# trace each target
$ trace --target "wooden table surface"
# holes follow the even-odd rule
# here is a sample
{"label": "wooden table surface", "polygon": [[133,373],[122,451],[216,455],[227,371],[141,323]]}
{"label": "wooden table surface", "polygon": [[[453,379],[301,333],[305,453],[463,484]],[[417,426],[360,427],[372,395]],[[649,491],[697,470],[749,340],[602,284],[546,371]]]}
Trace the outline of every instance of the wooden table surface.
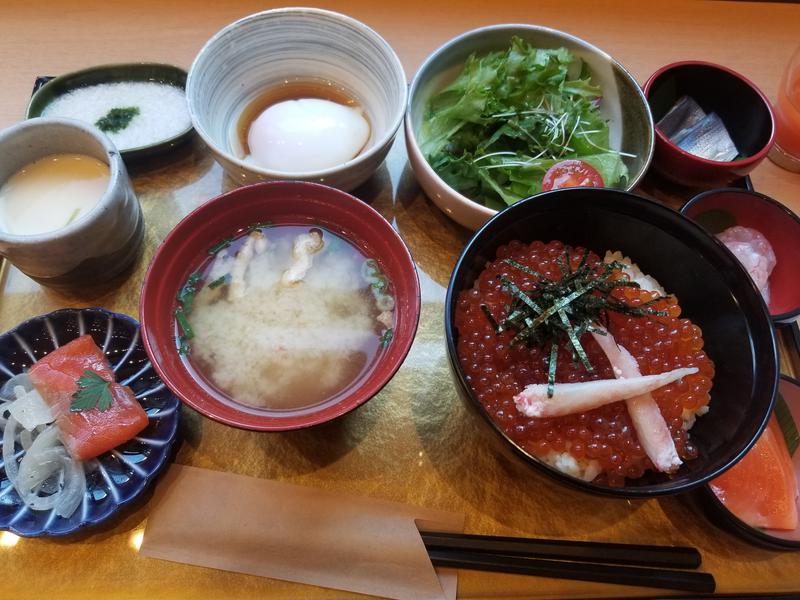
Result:
{"label": "wooden table surface", "polygon": [[[714,528],[686,498],[631,502],[597,498],[564,488],[539,475],[486,439],[486,427],[462,406],[450,382],[441,330],[444,292],[451,269],[469,233],[448,220],[422,194],[407,163],[402,137],[398,138],[386,164],[371,181],[357,191],[397,227],[418,262],[424,304],[419,331],[409,357],[392,382],[370,403],[336,423],[306,432],[272,435],[233,430],[184,408],[183,440],[177,462],[464,512],[469,532],[692,545],[703,551],[705,568],[716,574],[719,592],[785,592],[800,590],[800,555],[760,550]],[[800,5],[723,2],[462,1],[457,4],[436,0],[383,3],[370,0],[312,3],[359,18],[382,34],[397,51],[410,78],[424,57],[452,36],[477,26],[505,22],[536,23],[568,31],[608,51],[642,82],[661,65],[681,59],[701,59],[724,64],[748,76],[773,100],[782,68],[800,40]],[[22,119],[35,75],[54,75],[97,64],[131,61],[160,61],[188,67],[199,48],[217,30],[239,17],[278,5],[271,1],[142,0],[126,3],[91,0],[56,2],[4,0],[0,9],[0,61],[4,92],[0,96],[0,128]],[[98,593],[110,598],[269,597],[343,598],[345,593],[149,559],[136,554],[149,509],[143,501],[110,525],[64,540],[22,539],[0,534],[0,559],[5,567],[2,598],[81,597]],[[109,295],[87,300],[46,291],[9,266],[0,271],[0,330],[8,329],[24,319],[62,307],[96,305],[136,316],[142,275],[155,247],[184,214],[232,185],[199,142],[173,161],[133,170],[133,181],[147,217],[146,250],[131,279]],[[460,578],[459,597],[585,597],[656,596],[653,590],[464,572]],[[753,174],[754,186],[800,212],[800,175],[784,172],[766,160]]]}

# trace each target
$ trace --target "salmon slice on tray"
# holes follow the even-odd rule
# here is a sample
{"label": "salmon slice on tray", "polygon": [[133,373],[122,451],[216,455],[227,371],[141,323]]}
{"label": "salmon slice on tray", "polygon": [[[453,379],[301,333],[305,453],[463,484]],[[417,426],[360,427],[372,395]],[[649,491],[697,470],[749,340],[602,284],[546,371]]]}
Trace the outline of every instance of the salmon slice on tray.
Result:
{"label": "salmon slice on tray", "polygon": [[[90,335],[84,335],[57,349],[36,362],[29,370],[29,376],[33,384],[52,410],[62,441],[72,457],[78,460],[84,460],[95,457],[121,444],[136,435],[148,425],[147,415],[130,388],[114,381],[115,375],[102,351],[98,348]],[[75,394],[79,389],[79,380],[88,374],[98,376],[106,381],[111,398],[110,405],[103,411],[101,406],[88,408],[77,411],[72,409]]]}

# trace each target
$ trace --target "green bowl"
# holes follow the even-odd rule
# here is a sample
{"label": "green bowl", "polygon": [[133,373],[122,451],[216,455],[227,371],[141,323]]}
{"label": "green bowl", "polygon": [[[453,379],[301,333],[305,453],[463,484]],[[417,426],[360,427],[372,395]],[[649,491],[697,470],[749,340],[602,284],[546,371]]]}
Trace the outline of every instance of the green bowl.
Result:
{"label": "green bowl", "polygon": [[[172,85],[185,91],[187,71],[173,65],[154,63],[124,63],[122,64],[99,65],[59,76],[48,82],[33,94],[27,109],[26,118],[32,118],[41,116],[46,107],[57,98],[78,88],[105,83],[130,82],[155,82]],[[171,150],[187,141],[192,136],[193,128],[190,124],[186,129],[178,134],[155,143],[127,149],[120,152],[123,160],[132,161],[160,154]]]}

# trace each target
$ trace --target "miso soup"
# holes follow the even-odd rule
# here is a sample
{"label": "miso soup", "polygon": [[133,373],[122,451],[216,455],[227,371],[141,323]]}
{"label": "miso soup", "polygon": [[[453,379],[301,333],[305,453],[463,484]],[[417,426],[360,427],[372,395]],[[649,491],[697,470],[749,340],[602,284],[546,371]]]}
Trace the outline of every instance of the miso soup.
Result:
{"label": "miso soup", "polygon": [[211,256],[180,292],[175,321],[182,351],[191,367],[211,386],[235,402],[267,410],[300,409],[332,400],[347,392],[371,371],[382,348],[390,343],[394,322],[394,302],[391,287],[376,263],[348,241],[323,228],[289,225],[269,226],[258,224],[234,240],[225,240],[210,249]]}

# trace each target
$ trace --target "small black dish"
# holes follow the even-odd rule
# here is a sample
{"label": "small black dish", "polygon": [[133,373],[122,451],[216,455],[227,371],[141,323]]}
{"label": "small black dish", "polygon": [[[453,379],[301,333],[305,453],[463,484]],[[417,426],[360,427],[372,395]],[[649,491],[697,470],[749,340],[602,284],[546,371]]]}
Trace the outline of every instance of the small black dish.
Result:
{"label": "small black dish", "polygon": [[[186,85],[187,72],[176,66],[158,63],[125,63],[95,66],[55,77],[49,76],[40,76],[36,78],[31,99],[26,112],[26,118],[33,118],[41,116],[46,107],[57,98],[76,89],[101,84],[131,82],[155,82],[173,86],[183,91]],[[150,144],[121,150],[120,154],[127,163],[163,154],[182,145],[192,137],[194,130],[190,123],[186,129],[175,135]]]}
{"label": "small black dish", "polygon": [[[696,493],[696,499],[714,524],[721,528],[734,534],[751,543],[771,549],[788,550],[800,550],[800,524],[794,531],[783,531],[758,528],[745,523],[724,505],[709,486],[705,485],[698,489]],[[800,421],[800,381],[782,374],[779,386],[779,395],[785,402],[796,424]],[[797,473],[800,465],[797,458],[792,458]],[[795,453],[795,457],[800,453],[799,449]],[[800,509],[800,499],[798,505]]]}
{"label": "small black dish", "polygon": [[[480,229],[466,245],[450,278],[445,305],[445,332],[450,364],[462,396],[475,406],[492,427],[522,458],[547,475],[586,491],[609,496],[641,498],[680,493],[699,486],[730,468],[747,452],[765,426],[773,406],[778,380],[778,362],[776,342],[770,318],[755,286],[737,260],[716,240],[697,224],[665,206],[630,193],[607,189],[574,188],[545,193],[522,201],[497,214]],[[468,386],[457,356],[458,332],[453,321],[460,291],[469,289],[487,262],[494,259],[497,247],[516,239],[525,242],[558,240],[574,246],[581,245],[602,254],[607,250],[620,250],[679,299],[683,314],[704,330],[705,350],[716,366],[709,413],[697,421],[690,434],[701,455],[696,460],[685,462],[674,476],[650,472],[620,488],[579,480],[550,467],[511,441],[494,422]]]}

